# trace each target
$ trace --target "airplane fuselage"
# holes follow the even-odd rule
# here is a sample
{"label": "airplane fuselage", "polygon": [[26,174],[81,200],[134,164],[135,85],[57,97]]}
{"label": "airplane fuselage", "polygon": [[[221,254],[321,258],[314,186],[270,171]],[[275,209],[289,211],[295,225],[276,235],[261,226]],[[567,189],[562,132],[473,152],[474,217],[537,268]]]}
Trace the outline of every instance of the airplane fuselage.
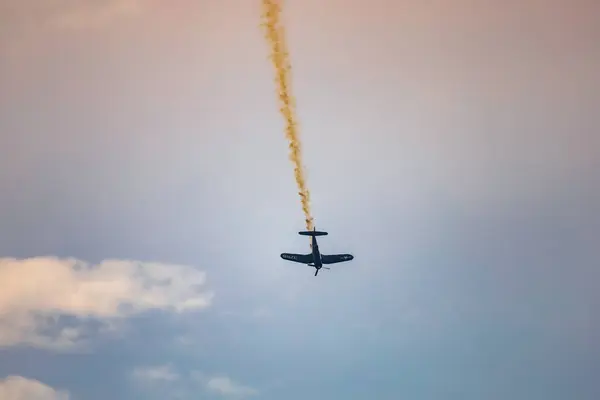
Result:
{"label": "airplane fuselage", "polygon": [[312,236],[312,248],[313,262],[313,266],[318,269],[317,270],[321,268],[323,264],[322,263],[321,255],[319,249],[317,241],[316,236]]}

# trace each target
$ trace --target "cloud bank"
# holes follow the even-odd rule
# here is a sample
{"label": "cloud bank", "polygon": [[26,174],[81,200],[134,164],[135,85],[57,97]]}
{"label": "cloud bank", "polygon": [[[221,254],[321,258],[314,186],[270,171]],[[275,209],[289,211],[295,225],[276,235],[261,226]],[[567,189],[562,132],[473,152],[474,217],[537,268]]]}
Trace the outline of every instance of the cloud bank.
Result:
{"label": "cloud bank", "polygon": [[187,311],[203,309],[210,306],[213,295],[212,291],[204,290],[207,274],[188,266],[153,263],[125,260],[106,260],[94,266],[76,259],[61,259],[50,257],[39,257],[26,259],[0,258],[0,280],[5,288],[0,293],[0,347],[23,344],[38,347],[65,350],[83,344],[90,335],[114,329],[113,323],[133,315],[150,310],[163,310],[179,313]]}
{"label": "cloud bank", "polygon": [[0,399],[5,400],[70,400],[70,396],[67,391],[57,390],[36,380],[29,379],[19,376],[8,376],[8,377],[0,381]]}

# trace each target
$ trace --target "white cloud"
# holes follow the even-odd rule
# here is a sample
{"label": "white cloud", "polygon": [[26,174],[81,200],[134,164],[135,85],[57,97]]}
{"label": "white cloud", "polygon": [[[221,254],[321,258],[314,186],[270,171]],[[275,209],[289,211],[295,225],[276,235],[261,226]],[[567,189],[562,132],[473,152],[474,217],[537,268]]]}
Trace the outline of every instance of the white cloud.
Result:
{"label": "white cloud", "polygon": [[173,368],[171,364],[160,366],[155,366],[139,367],[135,369],[132,374],[135,379],[143,383],[167,382],[171,382],[175,381],[179,379],[179,375]]}
{"label": "white cloud", "polygon": [[106,260],[97,265],[91,265],[75,259],[61,259],[48,257],[26,259],[0,258],[0,280],[3,284],[3,289],[0,293],[0,347],[24,344],[45,348],[71,349],[85,343],[86,339],[91,335],[115,330],[120,319],[152,309],[167,310],[178,313],[206,308],[211,304],[213,293],[201,290],[206,281],[206,273],[187,266],[150,263],[125,260]]}
{"label": "white cloud", "polygon": [[227,376],[221,375],[206,376],[206,375],[199,371],[195,371],[191,373],[192,380],[202,384],[206,390],[213,393],[224,397],[241,398],[258,395],[260,393],[256,389],[236,382]]}
{"label": "white cloud", "polygon": [[67,391],[57,390],[38,381],[18,376],[8,376],[8,377],[0,381],[0,399],[5,400],[69,400],[70,396]]}
{"label": "white cloud", "polygon": [[258,394],[256,390],[250,387],[246,386],[240,384],[235,382],[228,377],[224,376],[218,376],[209,378],[206,384],[207,389],[215,393],[228,397],[243,397],[250,396]]}

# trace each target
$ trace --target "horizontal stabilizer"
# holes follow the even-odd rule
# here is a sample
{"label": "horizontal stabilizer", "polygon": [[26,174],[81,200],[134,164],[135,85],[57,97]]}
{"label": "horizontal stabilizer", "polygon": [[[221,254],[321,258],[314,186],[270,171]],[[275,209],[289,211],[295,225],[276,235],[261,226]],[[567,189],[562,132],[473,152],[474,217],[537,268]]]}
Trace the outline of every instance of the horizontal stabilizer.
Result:
{"label": "horizontal stabilizer", "polygon": [[299,232],[298,231],[299,235],[310,236],[323,236],[328,235],[328,232],[318,231],[315,230],[311,231],[303,231]]}

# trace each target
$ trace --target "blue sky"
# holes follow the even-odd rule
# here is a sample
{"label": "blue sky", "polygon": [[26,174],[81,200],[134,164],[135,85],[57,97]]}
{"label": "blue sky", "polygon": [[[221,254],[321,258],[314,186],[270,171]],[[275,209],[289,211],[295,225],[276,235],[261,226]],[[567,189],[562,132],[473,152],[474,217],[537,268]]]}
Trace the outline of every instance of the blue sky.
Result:
{"label": "blue sky", "polygon": [[279,253],[308,251],[307,239],[297,235],[304,223],[276,98],[268,47],[259,28],[260,2],[233,1],[53,1],[7,0],[0,7],[0,219],[0,396],[3,400],[264,399],[533,399],[596,399],[600,397],[598,296],[600,213],[600,121],[595,105],[600,103],[597,5],[584,1],[497,3],[479,1],[431,2],[288,1],[284,9],[308,183],[316,226],[331,233],[319,241],[323,253],[353,253],[355,259],[314,276],[310,268],[280,260]]}

